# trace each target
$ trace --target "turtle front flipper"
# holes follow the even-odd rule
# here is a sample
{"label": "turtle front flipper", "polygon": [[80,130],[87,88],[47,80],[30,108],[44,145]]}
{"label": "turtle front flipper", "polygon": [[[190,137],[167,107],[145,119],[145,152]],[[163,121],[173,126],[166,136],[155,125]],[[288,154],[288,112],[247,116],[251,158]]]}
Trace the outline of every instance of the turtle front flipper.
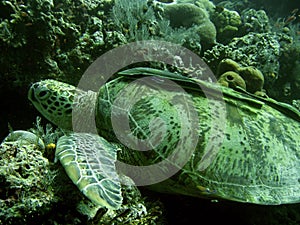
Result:
{"label": "turtle front flipper", "polygon": [[57,159],[59,159],[70,179],[76,184],[80,191],[94,203],[101,206],[111,209],[118,209],[122,202],[121,188],[118,175],[115,167],[115,163],[117,156],[117,149],[100,136],[86,133],[74,133],[61,137],[58,142],[55,155]]}

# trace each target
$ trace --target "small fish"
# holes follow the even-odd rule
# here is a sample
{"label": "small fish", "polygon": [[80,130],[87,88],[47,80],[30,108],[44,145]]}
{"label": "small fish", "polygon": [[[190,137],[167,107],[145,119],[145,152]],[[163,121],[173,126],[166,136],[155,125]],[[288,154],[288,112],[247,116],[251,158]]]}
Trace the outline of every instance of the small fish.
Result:
{"label": "small fish", "polygon": [[28,17],[28,14],[25,12],[21,12],[21,16],[24,17]]}
{"label": "small fish", "polygon": [[202,194],[207,195],[214,194],[217,192],[214,190],[210,190],[209,188],[199,185],[197,185],[197,187],[200,191]]}
{"label": "small fish", "polygon": [[298,8],[294,8],[296,9],[292,10],[291,14],[294,15],[300,10]]}
{"label": "small fish", "polygon": [[295,17],[297,16],[293,15],[289,17],[284,21],[284,25],[286,25],[292,22],[297,18]]}
{"label": "small fish", "polygon": [[53,143],[48,143],[50,144],[46,145],[46,149],[49,150],[54,150],[56,147],[57,146]]}

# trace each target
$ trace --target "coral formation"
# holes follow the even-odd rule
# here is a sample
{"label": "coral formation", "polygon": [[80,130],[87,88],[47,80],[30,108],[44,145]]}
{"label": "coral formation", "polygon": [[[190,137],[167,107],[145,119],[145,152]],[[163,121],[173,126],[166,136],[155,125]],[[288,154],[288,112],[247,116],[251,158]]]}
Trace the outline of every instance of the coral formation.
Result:
{"label": "coral formation", "polygon": [[263,10],[256,10],[251,8],[249,9],[243,10],[241,13],[242,24],[241,31],[242,29],[242,33],[246,34],[251,32],[262,33],[269,32],[271,27],[269,21],[269,19],[265,11]]}
{"label": "coral formation", "polygon": [[216,10],[218,9],[217,7],[211,17],[212,21],[215,25],[217,30],[217,38],[218,42],[225,43],[226,43],[232,39],[238,32],[242,22],[241,23],[241,18],[238,12],[237,11],[229,10],[225,8],[220,9],[222,10]]}
{"label": "coral formation", "polygon": [[[200,8],[193,4],[187,3],[184,3],[180,4],[168,4],[164,5],[164,13],[166,17],[170,20],[170,25],[174,27],[181,27],[179,26],[189,27],[195,24],[200,25],[206,22],[209,18],[208,14],[205,9]],[[186,16],[189,15],[188,17]]]}
{"label": "coral formation", "polygon": [[[112,8],[112,13],[108,20],[111,25],[110,26],[113,31],[107,31],[108,35],[112,35],[112,40],[115,40],[114,35],[118,35],[119,39],[124,43],[140,40],[147,40],[151,39],[158,40],[162,40],[182,45],[192,50],[197,53],[201,52],[202,48],[200,40],[199,26],[193,25],[186,27],[172,27],[169,20],[163,17],[164,11],[164,7],[170,5],[157,2],[142,0],[140,1],[124,0],[125,1],[117,0]],[[116,40],[112,47],[120,45]]]}
{"label": "coral formation", "polygon": [[[188,28],[193,26],[197,26],[197,32],[199,35],[201,44],[207,46],[216,43],[216,30],[214,24],[210,21],[209,14],[204,7],[202,8],[191,3],[179,3],[175,4],[163,4],[164,12],[164,16],[170,20],[170,25],[173,27],[184,27]],[[185,15],[189,15],[188,17]]]}
{"label": "coral formation", "polygon": [[1,27],[0,37],[1,57],[0,64],[2,69],[1,86],[6,83],[6,87],[13,88],[26,86],[35,80],[50,77],[75,82],[76,77],[79,78],[86,68],[103,50],[100,50],[104,45],[106,41],[103,35],[103,29],[102,22],[103,16],[102,12],[104,8],[108,7],[111,1],[101,1],[101,3],[96,3],[93,1],[65,1],[62,3],[49,0],[33,0],[22,3],[18,1],[1,1],[0,5],[1,11],[0,27]]}
{"label": "coral formation", "polygon": [[18,224],[31,221],[36,215],[42,216],[49,212],[54,203],[58,200],[55,195],[53,181],[56,173],[50,169],[49,161],[43,156],[40,149],[41,141],[35,134],[24,131],[17,131],[10,134],[0,145],[0,172],[1,194],[0,205],[1,209],[0,214],[0,222],[7,224]]}
{"label": "coral formation", "polygon": [[279,62],[282,52],[280,40],[281,42],[282,40],[278,35],[271,33],[250,33],[242,37],[233,38],[231,42],[227,46],[219,43],[212,48],[204,52],[204,60],[206,61],[213,71],[216,71],[218,65],[221,60],[225,58],[229,58],[237,62],[242,66],[252,66],[260,70],[264,75],[266,84],[268,87],[272,86],[278,77],[280,65]]}
{"label": "coral formation", "polygon": [[155,36],[158,33],[156,21],[159,19],[159,14],[155,12],[161,11],[158,4],[156,5],[149,3],[145,0],[136,1],[126,0],[116,0],[112,9],[111,18],[113,22],[112,26],[113,26],[121,33],[123,33],[127,40],[127,42],[138,40],[143,40],[150,39],[151,36]]}
{"label": "coral formation", "polygon": [[235,88],[239,87],[246,90],[246,84],[242,77],[237,73],[232,71],[227,71],[220,76],[218,80],[218,83],[223,86],[235,89]]}
{"label": "coral formation", "polygon": [[264,77],[262,73],[257,69],[253,67],[249,66],[244,67],[240,65],[232,59],[227,59],[227,58],[222,60],[219,64],[217,69],[218,83],[224,86],[228,87],[235,88],[238,86],[246,90],[251,93],[259,95],[265,95],[263,91],[264,79]]}
{"label": "coral formation", "polygon": [[237,72],[239,70],[240,66],[238,63],[231,59],[227,58],[224,58],[226,59],[221,60],[219,64],[218,63],[217,71],[216,75],[219,77],[220,76],[224,73],[228,71],[232,71]]}
{"label": "coral formation", "polygon": [[257,69],[253,67],[249,66],[247,67],[240,67],[238,71],[240,75],[245,81],[247,85],[247,91],[251,92],[249,93],[254,93],[262,91],[262,90],[264,83],[264,77],[262,73]]}

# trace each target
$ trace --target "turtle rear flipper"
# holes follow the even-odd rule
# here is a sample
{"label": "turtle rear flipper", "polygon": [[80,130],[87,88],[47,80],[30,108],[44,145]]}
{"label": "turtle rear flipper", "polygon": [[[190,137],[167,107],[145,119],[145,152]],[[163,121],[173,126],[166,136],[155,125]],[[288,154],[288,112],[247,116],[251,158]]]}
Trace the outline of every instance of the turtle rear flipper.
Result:
{"label": "turtle rear flipper", "polygon": [[58,141],[55,155],[57,159],[59,159],[70,179],[76,184],[80,191],[94,203],[101,206],[111,209],[118,209],[122,202],[121,188],[118,175],[115,167],[115,163],[117,156],[117,149],[100,136],[94,134],[82,133],[74,133],[72,134],[61,137]]}

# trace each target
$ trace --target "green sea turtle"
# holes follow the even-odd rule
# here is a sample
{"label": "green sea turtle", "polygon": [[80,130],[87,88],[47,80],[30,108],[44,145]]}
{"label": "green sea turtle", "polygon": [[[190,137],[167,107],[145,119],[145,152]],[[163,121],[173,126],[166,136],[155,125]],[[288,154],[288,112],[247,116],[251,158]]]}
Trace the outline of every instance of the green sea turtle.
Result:
{"label": "green sea turtle", "polygon": [[[165,71],[146,68],[135,68],[120,72],[117,76],[101,87],[98,93],[79,90],[74,86],[53,80],[40,81],[31,86],[28,96],[33,105],[49,120],[58,126],[67,129],[72,129],[72,110],[77,110],[80,116],[73,119],[73,125],[86,123],[84,118],[94,114],[98,133],[90,133],[80,130],[61,137],[57,143],[56,155],[72,180],[87,197],[96,204],[116,210],[122,203],[121,184],[118,174],[124,172],[140,185],[149,179],[152,188],[157,191],[181,194],[199,197],[218,198],[242,202],[271,205],[300,202],[300,116],[297,110],[286,104],[252,95],[242,90],[237,91],[211,83],[193,79]],[[167,159],[168,163],[156,167],[157,173],[139,174],[139,167],[146,169]],[[171,167],[175,168],[176,173],[169,178],[156,183],[151,181],[155,176],[166,175]],[[137,166],[128,173],[124,169],[128,165]],[[189,111],[187,104],[195,108],[196,121],[193,117],[193,110]],[[224,119],[220,122],[214,123],[215,118],[219,118],[223,112]],[[179,151],[172,155],[172,152],[179,147]],[[139,96],[138,100],[132,100],[134,96]],[[79,96],[75,102],[75,92]],[[222,95],[217,91],[221,89]],[[173,88],[179,85],[179,89]],[[190,146],[195,147],[191,151]]]}

